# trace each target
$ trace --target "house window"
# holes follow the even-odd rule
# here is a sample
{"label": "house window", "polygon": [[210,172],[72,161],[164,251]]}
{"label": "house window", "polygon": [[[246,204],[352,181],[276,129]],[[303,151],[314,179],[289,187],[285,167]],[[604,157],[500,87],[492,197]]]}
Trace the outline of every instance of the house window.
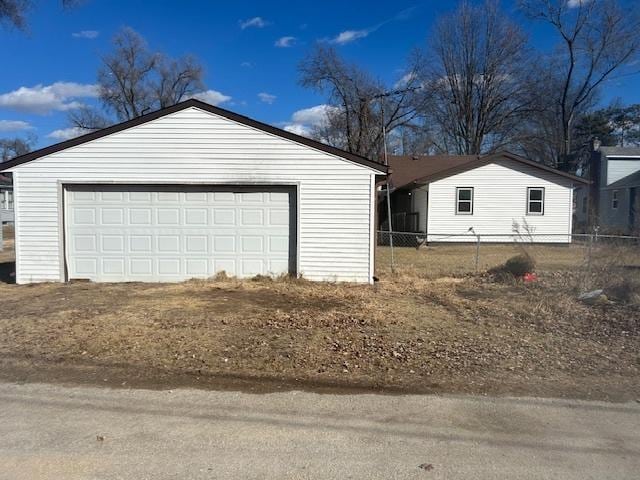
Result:
{"label": "house window", "polygon": [[527,215],[544,215],[544,188],[537,188],[529,187],[527,190]]}
{"label": "house window", "polygon": [[473,214],[473,187],[458,187],[456,190],[456,214],[465,215],[469,215]]}
{"label": "house window", "polygon": [[582,199],[582,213],[585,214],[587,213],[587,209],[588,199],[585,195]]}
{"label": "house window", "polygon": [[0,208],[5,209],[9,209],[9,210],[13,209],[13,191],[11,190],[6,190],[1,192],[0,193]]}
{"label": "house window", "polygon": [[612,195],[611,200],[612,198],[611,204],[611,208],[614,209],[618,209],[619,202],[618,191],[619,190],[614,190],[613,192],[612,190]]}

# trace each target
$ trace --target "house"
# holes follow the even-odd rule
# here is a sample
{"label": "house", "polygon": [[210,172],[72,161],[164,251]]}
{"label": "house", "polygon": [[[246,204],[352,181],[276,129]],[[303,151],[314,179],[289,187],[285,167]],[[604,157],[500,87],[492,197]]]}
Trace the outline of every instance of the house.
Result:
{"label": "house", "polygon": [[603,147],[596,139],[592,150],[588,168],[590,177],[593,181],[591,186],[578,189],[576,193],[576,223],[582,229],[587,230],[598,226],[600,233],[640,234],[640,148],[616,147]]}
{"label": "house", "polygon": [[[589,183],[582,178],[557,170],[510,153],[480,156],[391,156],[389,160],[392,189],[392,226],[394,231],[419,232],[426,234],[427,242],[475,242],[479,234],[482,242],[511,242],[518,238],[536,242],[565,243],[571,242],[573,193],[574,187]],[[381,229],[386,230],[388,226],[384,209],[380,209]]]}
{"label": "house", "polygon": [[14,222],[13,189],[12,181],[8,176],[0,175],[0,224],[10,223]]}
{"label": "house", "polygon": [[238,277],[289,274],[316,280],[373,282],[375,226],[375,181],[385,175],[386,167],[372,161],[196,100],[188,100],[177,105],[15,158],[2,166],[13,173],[15,193],[15,241],[17,254],[16,279],[18,283],[87,279],[99,282],[145,281],[156,282],[210,277],[221,271]]}

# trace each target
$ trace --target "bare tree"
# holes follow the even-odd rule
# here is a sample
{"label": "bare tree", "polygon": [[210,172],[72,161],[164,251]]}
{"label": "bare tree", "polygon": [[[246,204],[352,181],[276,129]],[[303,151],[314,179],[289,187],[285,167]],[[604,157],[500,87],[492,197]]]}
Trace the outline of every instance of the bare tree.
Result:
{"label": "bare tree", "polygon": [[155,95],[161,108],[173,105],[201,91],[204,87],[202,82],[203,68],[193,56],[187,56],[177,59],[173,59],[160,55],[157,62],[158,79],[155,88]]}
{"label": "bare tree", "polygon": [[477,154],[495,151],[510,145],[518,138],[522,119],[536,107],[532,85],[536,79],[529,74],[531,57],[527,47],[527,38],[519,27],[508,19],[499,9],[498,1],[492,0],[480,6],[464,1],[454,13],[444,16],[438,21],[434,30],[422,75],[432,97],[426,114],[440,130],[439,151],[461,154]]}
{"label": "bare tree", "polygon": [[[32,0],[0,0],[0,24],[4,23],[24,31],[27,27],[26,15],[31,8],[33,3]],[[68,8],[77,4],[82,0],[62,0],[62,4],[64,8]]]}
{"label": "bare tree", "polygon": [[150,51],[146,42],[135,30],[125,27],[113,39],[114,51],[106,55],[101,59],[103,64],[98,73],[98,82],[101,100],[106,109],[121,121],[137,117],[153,109],[154,101],[158,99],[154,91],[154,80],[153,75],[156,71],[159,60],[158,54]]}
{"label": "bare tree", "polygon": [[572,137],[574,123],[579,116],[585,112],[597,93],[600,86],[617,71],[624,69],[636,58],[640,49],[640,24],[637,6],[623,10],[615,0],[520,0],[520,7],[530,18],[542,21],[552,26],[560,37],[560,42],[556,50],[546,63],[550,67],[545,71],[549,87],[545,90],[545,96],[551,103],[549,110],[557,112],[561,137],[555,153],[557,164],[562,168],[573,169],[571,154],[573,150]]}
{"label": "bare tree", "polygon": [[33,137],[21,138],[18,137],[14,138],[0,138],[0,163],[7,161],[15,157],[29,153],[32,149],[36,139]]}
{"label": "bare tree", "polygon": [[114,123],[107,116],[93,107],[86,105],[84,105],[77,109],[69,111],[68,118],[70,124],[81,132],[89,132],[105,128]]}
{"label": "bare tree", "polygon": [[396,128],[412,121],[417,116],[416,99],[419,87],[416,73],[413,69],[406,73],[396,86],[388,88],[356,65],[345,62],[332,47],[318,46],[303,61],[299,67],[301,85],[311,88],[328,95],[328,103],[335,108],[328,110],[326,123],[314,131],[315,135],[351,152],[370,158],[379,158],[383,142],[383,129],[390,133]]}
{"label": "bare tree", "polygon": [[133,29],[125,27],[113,39],[114,50],[102,58],[102,65],[98,72],[99,96],[105,113],[98,111],[94,108],[84,107],[70,113],[69,118],[73,126],[86,130],[101,129],[115,121],[123,121],[135,118],[151,111],[173,105],[194,95],[205,88],[202,81],[203,69],[194,57],[188,56],[177,59],[170,58],[163,54],[150,50],[145,40]]}

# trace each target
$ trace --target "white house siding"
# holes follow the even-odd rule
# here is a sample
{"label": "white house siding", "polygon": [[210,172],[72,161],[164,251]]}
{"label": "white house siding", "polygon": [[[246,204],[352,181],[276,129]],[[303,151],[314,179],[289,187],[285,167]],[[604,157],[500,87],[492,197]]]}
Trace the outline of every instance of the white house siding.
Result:
{"label": "white house siding", "polygon": [[61,183],[175,184],[282,184],[298,186],[298,273],[311,280],[372,282],[372,236],[371,226],[373,211],[372,185],[375,174],[374,170],[192,107],[126,130],[37,159],[13,169],[16,194],[16,213],[17,283],[23,283],[64,280],[61,198]]}
{"label": "white house siding", "polygon": [[640,158],[635,158],[631,157],[627,158],[618,158],[606,157],[606,178],[607,180],[606,184],[609,185],[640,170]]}
{"label": "white house siding", "polygon": [[[514,222],[521,225],[528,224],[536,242],[551,242],[562,243],[571,241],[572,203],[572,190],[571,181],[554,174],[510,160],[501,160],[429,183],[428,229],[428,242],[475,242],[476,238],[467,233],[470,228],[480,235],[482,241],[495,242],[510,242],[519,238],[513,231]],[[544,215],[526,215],[527,187],[545,187]],[[474,187],[473,215],[456,215],[456,187]]]}

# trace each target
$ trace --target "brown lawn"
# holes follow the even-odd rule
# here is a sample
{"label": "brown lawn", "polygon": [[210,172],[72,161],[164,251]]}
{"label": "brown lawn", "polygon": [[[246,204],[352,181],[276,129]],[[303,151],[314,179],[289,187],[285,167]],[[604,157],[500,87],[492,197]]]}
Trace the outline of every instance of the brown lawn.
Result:
{"label": "brown lawn", "polygon": [[[626,400],[640,398],[640,313],[634,294],[636,272],[625,270],[627,296],[602,305],[588,306],[575,299],[584,275],[575,260],[581,256],[579,247],[547,247],[537,252],[539,283],[497,282],[485,274],[463,276],[460,258],[473,258],[474,247],[452,246],[400,250],[397,257],[405,263],[394,275],[379,266],[380,281],[374,286],[338,284],[285,280],[240,281],[225,279],[168,284],[47,284],[22,286],[0,283],[0,378],[13,381],[50,381],[167,388],[180,385],[260,391],[282,388],[342,389],[550,396]],[[487,246],[483,268],[501,263],[513,253],[513,246]],[[0,267],[6,271],[12,258],[11,243],[0,257]],[[384,262],[388,252],[380,248],[377,262]]]}

